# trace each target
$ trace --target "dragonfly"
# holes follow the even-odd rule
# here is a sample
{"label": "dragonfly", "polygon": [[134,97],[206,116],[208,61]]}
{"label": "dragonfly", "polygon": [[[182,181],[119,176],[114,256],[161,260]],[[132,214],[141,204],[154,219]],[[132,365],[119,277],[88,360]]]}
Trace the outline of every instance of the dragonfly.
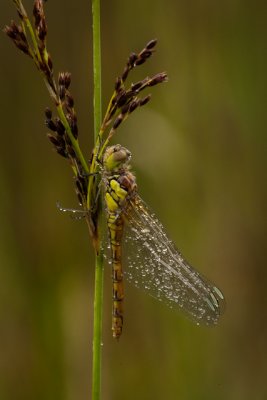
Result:
{"label": "dragonfly", "polygon": [[[189,265],[175,245],[168,237],[163,226],[138,194],[136,179],[131,170],[131,154],[129,150],[119,144],[107,147],[103,156],[102,167],[102,183],[107,220],[107,225],[111,257],[113,289],[112,328],[113,337],[118,339],[122,335],[123,323],[124,277],[133,284],[172,308],[176,308],[182,311],[197,324],[216,325],[224,309],[224,297],[220,289],[210,282],[202,275]],[[128,263],[128,269],[123,273],[123,259]]]}
{"label": "dragonfly", "polygon": [[[122,333],[124,312],[123,308],[124,296],[124,276],[131,283],[171,308],[180,310],[198,325],[216,325],[225,307],[224,297],[220,289],[212,283],[190,265],[184,258],[173,242],[167,235],[163,226],[139,195],[135,176],[131,171],[131,154],[129,150],[119,144],[107,147],[100,162],[101,168],[100,188],[103,192],[108,236],[108,246],[110,255],[105,254],[112,267],[112,330],[114,338],[119,339]],[[79,212],[81,216],[85,216],[87,211],[62,208],[58,205],[60,211],[75,213]],[[127,270],[122,270],[125,260],[127,264]]]}

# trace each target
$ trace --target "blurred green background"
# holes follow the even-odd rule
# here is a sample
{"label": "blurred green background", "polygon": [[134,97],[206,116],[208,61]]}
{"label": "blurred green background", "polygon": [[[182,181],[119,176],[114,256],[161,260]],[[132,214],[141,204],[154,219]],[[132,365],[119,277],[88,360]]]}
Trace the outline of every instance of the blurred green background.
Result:
{"label": "blurred green background", "polygon": [[[139,50],[151,39],[157,37],[159,41],[155,56],[132,76],[133,80],[164,70],[168,72],[169,82],[151,90],[153,97],[149,105],[135,113],[119,130],[114,140],[131,149],[141,195],[157,214],[187,259],[221,288],[226,297],[227,309],[218,327],[210,329],[198,327],[134,288],[126,286],[124,334],[118,344],[111,336],[111,296],[110,269],[106,266],[104,318],[103,357],[103,400],[169,399],[263,400],[267,398],[266,247],[266,152],[267,148],[266,75],[266,1],[140,1],[131,2],[103,0],[102,6],[103,103],[105,107],[113,89],[114,79],[121,71],[130,52]],[[83,400],[90,399],[92,343],[92,307],[94,274],[93,253],[84,223],[71,220],[57,211],[55,204],[58,199],[66,207],[76,206],[71,172],[67,163],[53,152],[45,134],[43,110],[51,102],[41,79],[30,60],[18,52],[7,38],[2,34],[0,71],[1,89],[0,209],[1,217],[0,242],[0,400],[7,400]],[[72,71],[72,89],[78,114],[81,143],[88,158],[92,144],[92,43],[90,1],[57,0],[48,2],[46,9],[49,31],[49,47],[56,70]],[[16,16],[11,0],[3,0],[0,7],[0,21],[2,27]],[[30,13],[33,1],[25,0],[24,4]]]}

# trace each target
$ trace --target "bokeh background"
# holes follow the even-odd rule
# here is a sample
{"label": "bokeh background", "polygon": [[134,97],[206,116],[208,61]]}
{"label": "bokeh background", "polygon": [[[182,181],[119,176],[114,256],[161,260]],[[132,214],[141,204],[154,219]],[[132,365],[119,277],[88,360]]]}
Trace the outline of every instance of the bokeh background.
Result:
{"label": "bokeh background", "polygon": [[[132,76],[133,81],[160,71],[168,71],[169,83],[152,89],[153,101],[133,115],[119,130],[114,140],[131,149],[141,195],[156,213],[187,259],[221,288],[227,300],[226,312],[217,328],[201,328],[134,288],[126,286],[124,334],[118,344],[111,336],[111,296],[110,267],[106,266],[104,312],[103,373],[102,383],[104,400],[169,399],[263,400],[267,398],[266,249],[266,152],[267,148],[266,75],[266,2],[240,0],[222,1],[144,1],[102,0],[103,108],[107,105],[117,75],[121,72],[129,53],[141,49],[149,39],[157,37],[159,41],[155,56]],[[78,400],[90,399],[92,343],[92,310],[94,271],[93,252],[84,222],[74,221],[59,213],[55,206],[57,199],[67,207],[76,206],[71,172],[67,163],[53,152],[45,134],[43,111],[51,102],[41,79],[30,60],[18,52],[7,38],[2,34],[0,73],[1,90],[0,203],[1,226],[0,233],[0,400],[7,400]],[[72,87],[79,119],[80,140],[88,159],[92,143],[92,63],[91,6],[89,1],[56,0],[48,2],[46,8],[49,30],[49,47],[56,70],[72,71]],[[0,7],[0,21],[2,27],[16,16],[11,0],[3,0]],[[33,1],[25,0],[24,4],[30,13]]]}

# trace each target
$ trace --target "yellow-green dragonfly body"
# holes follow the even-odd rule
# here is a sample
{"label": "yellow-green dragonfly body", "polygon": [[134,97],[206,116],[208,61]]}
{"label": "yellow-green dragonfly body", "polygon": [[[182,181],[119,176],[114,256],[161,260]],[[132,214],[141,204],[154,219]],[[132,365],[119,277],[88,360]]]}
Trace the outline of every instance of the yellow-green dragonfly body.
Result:
{"label": "yellow-green dragonfly body", "polygon": [[131,172],[129,162],[132,155],[128,150],[120,145],[107,147],[103,159],[103,173],[104,193],[110,244],[113,284],[113,308],[112,325],[113,337],[119,338],[122,332],[123,320],[123,301],[124,297],[122,261],[122,249],[126,243],[124,259],[128,265],[125,274],[128,280],[138,287],[142,288],[154,297],[172,307],[176,307],[184,311],[192,320],[198,324],[202,323],[208,325],[216,324],[223,309],[224,298],[220,290],[190,266],[184,259],[173,243],[166,234],[162,225],[151,212],[138,194],[135,178]]}
{"label": "yellow-green dragonfly body", "polygon": [[119,338],[122,332],[123,320],[123,300],[124,296],[122,264],[122,244],[124,220],[130,198],[134,196],[136,189],[135,179],[133,175],[129,170],[129,167],[126,162],[130,157],[130,152],[119,145],[108,147],[104,155],[103,161],[104,167],[104,174],[103,179],[105,186],[105,201],[108,218],[107,219],[109,233],[109,237],[112,256],[113,301],[112,324],[113,337]]}

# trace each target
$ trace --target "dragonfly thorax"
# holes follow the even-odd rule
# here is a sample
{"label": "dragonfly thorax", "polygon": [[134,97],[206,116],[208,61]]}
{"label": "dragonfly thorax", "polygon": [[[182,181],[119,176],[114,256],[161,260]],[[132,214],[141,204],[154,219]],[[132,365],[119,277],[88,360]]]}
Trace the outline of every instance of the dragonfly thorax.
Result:
{"label": "dragonfly thorax", "polygon": [[107,147],[103,157],[103,162],[104,168],[106,173],[111,174],[118,172],[121,170],[124,170],[128,168],[128,165],[131,158],[131,154],[129,150],[119,144],[108,147]]}

